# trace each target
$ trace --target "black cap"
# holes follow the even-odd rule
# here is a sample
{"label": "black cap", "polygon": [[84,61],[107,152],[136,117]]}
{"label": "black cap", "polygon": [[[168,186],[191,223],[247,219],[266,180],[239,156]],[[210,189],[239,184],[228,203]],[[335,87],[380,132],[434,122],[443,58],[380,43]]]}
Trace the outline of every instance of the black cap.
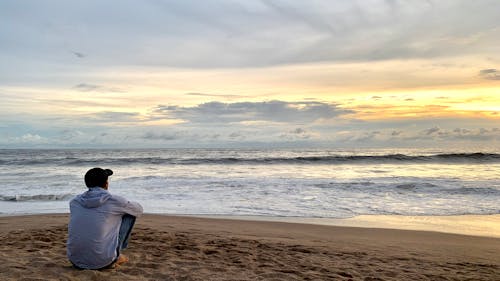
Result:
{"label": "black cap", "polygon": [[113,175],[113,171],[109,169],[104,169],[95,167],[87,171],[84,178],[85,180],[86,186],[90,188],[93,187],[104,187],[107,181],[109,176]]}

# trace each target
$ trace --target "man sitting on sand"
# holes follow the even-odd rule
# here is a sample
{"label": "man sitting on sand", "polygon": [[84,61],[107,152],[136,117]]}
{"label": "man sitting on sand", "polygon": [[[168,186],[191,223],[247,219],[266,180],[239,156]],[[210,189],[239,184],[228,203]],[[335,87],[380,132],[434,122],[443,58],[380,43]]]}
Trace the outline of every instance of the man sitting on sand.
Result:
{"label": "man sitting on sand", "polygon": [[129,260],[120,251],[127,247],[129,237],[136,218],[141,215],[143,211],[142,207],[139,203],[129,201],[121,196],[111,195],[108,191],[108,177],[114,173],[110,169],[92,168],[85,175],[85,182],[89,190],[79,195],[70,201],[70,219],[68,229],[67,254],[69,259],[74,266],[81,269],[99,269],[108,268],[125,262]]}

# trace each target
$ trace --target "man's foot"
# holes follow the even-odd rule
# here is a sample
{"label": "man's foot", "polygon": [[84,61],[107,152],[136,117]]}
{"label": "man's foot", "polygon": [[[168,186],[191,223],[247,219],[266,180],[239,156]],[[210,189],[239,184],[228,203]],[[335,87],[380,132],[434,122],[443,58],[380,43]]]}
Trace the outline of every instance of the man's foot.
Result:
{"label": "man's foot", "polygon": [[126,255],[121,254],[118,258],[114,265],[117,266],[118,266],[129,261],[128,257],[124,256]]}

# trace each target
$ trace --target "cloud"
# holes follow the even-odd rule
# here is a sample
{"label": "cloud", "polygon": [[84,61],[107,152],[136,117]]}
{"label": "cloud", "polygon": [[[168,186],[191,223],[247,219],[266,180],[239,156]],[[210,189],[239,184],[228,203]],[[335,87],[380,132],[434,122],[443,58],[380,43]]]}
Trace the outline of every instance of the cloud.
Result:
{"label": "cloud", "polygon": [[308,132],[308,131],[302,128],[296,128],[280,135],[279,138],[290,141],[301,140],[307,140],[317,136],[317,134]]}
{"label": "cloud", "polygon": [[75,85],[73,88],[79,91],[86,92],[123,92],[123,90],[115,87],[109,87],[101,85],[92,84],[86,83],[82,83]]}
{"label": "cloud", "polygon": [[308,123],[324,119],[331,119],[345,114],[352,113],[352,111],[343,109],[334,104],[310,101],[302,102],[289,102],[274,100],[276,101],[258,102],[239,102],[233,103],[211,102],[205,103],[192,107],[168,106],[160,105],[154,109],[154,114],[156,118],[182,119],[194,123],[227,123],[251,121],[263,121],[285,123]]}
{"label": "cloud", "polygon": [[240,140],[244,140],[246,137],[244,133],[240,132],[232,132],[232,133],[228,135],[228,138],[232,140],[236,140],[236,139]]}
{"label": "cloud", "polygon": [[488,128],[471,129],[461,128],[457,128],[448,133],[449,135],[456,139],[464,140],[477,141],[485,141],[500,140],[500,128],[492,128],[486,129]]}
{"label": "cloud", "polygon": [[[12,4],[0,3],[0,33],[4,43],[0,48],[0,53],[9,54],[29,61],[38,58],[49,63],[60,57],[61,51],[82,49],[91,54],[93,62],[100,65],[142,65],[197,68],[244,67],[277,65],[331,61],[362,61],[436,57],[475,54],[497,56],[492,46],[498,45],[498,16],[500,9],[495,1],[438,0],[418,1],[389,1],[385,0],[353,1],[209,1],[202,6],[196,1],[146,1],[138,5],[133,1],[77,1],[70,4],[47,1],[36,1],[28,4],[21,1]],[[86,54],[76,51],[71,51],[77,58],[83,58]],[[28,9],[36,10],[37,14],[29,13]],[[113,11],[104,15],[101,11]]]}
{"label": "cloud", "polygon": [[479,75],[481,78],[489,80],[500,80],[500,71],[499,71],[496,69],[482,69],[484,70],[480,70]]}
{"label": "cloud", "polygon": [[33,143],[46,142],[45,138],[44,138],[37,134],[32,134],[28,133],[20,137],[19,140],[24,143]]}
{"label": "cloud", "polygon": [[[326,122],[302,124],[267,122],[258,122],[243,126],[239,123],[182,123],[164,126],[153,126],[129,123],[123,120],[137,118],[136,113],[102,112],[95,115],[97,119],[85,120],[81,119],[61,121],[56,119],[47,126],[28,127],[19,122],[0,129],[0,147],[45,147],[49,148],[72,147],[126,147],[130,148],[143,147],[266,147],[274,146],[289,145],[300,147],[376,147],[394,148],[403,147],[464,148],[497,147],[500,142],[500,127],[487,127],[488,123],[465,119],[448,123],[444,120],[400,120],[383,124],[375,122],[358,122],[346,119],[341,122]],[[123,123],[127,126],[116,126],[112,123]],[[429,127],[430,122],[438,125]]]}
{"label": "cloud", "polygon": [[[194,144],[198,144],[203,143],[208,141],[213,142],[214,140],[218,140],[222,137],[219,133],[209,132],[202,130],[192,130],[188,131],[182,130],[173,130],[173,129],[168,132],[148,131],[138,137],[143,143],[144,145],[144,141],[148,141],[160,143],[165,142],[170,143],[174,143],[176,142],[186,147],[186,143]],[[236,136],[234,132],[233,134],[229,135],[227,139],[232,139],[240,137],[240,135]],[[131,138],[138,138],[136,137],[131,135]]]}
{"label": "cloud", "polygon": [[290,132],[290,133],[295,134],[305,134],[306,132],[304,129],[300,128],[296,128],[296,129]]}
{"label": "cloud", "polygon": [[440,132],[441,129],[438,127],[434,127],[427,129],[423,131],[425,135],[432,135]]}
{"label": "cloud", "polygon": [[46,145],[51,143],[49,139],[40,135],[41,134],[33,133],[26,133],[21,135],[15,136],[11,136],[10,134],[6,134],[0,138],[0,145],[6,145],[6,147],[8,147],[12,145],[19,147],[32,147],[30,146],[36,147],[42,145]]}
{"label": "cloud", "polygon": [[462,128],[446,129],[438,127],[432,127],[423,130],[415,131],[409,128],[396,130],[388,129],[368,131],[364,130],[353,130],[336,132],[332,135],[332,139],[335,143],[347,146],[362,146],[371,147],[369,146],[394,147],[406,146],[415,147],[428,147],[431,145],[436,148],[441,147],[445,148],[450,146],[450,144],[456,145],[461,144],[455,148],[464,148],[463,144],[467,145],[464,147],[470,147],[472,142],[476,145],[481,144],[491,145],[500,142],[500,128]]}
{"label": "cloud", "polygon": [[84,134],[84,133],[78,130],[73,130],[68,129],[61,131],[59,138],[60,140],[65,141],[71,141],[79,138],[85,135]]}
{"label": "cloud", "polygon": [[175,134],[169,133],[162,133],[148,132],[141,136],[143,137],[140,138],[147,140],[161,140],[166,141],[175,140],[179,139],[179,135],[174,133]]}
{"label": "cloud", "polygon": [[77,57],[79,58],[83,58],[87,56],[86,55],[82,53],[73,51],[72,53]]}
{"label": "cloud", "polygon": [[496,141],[500,140],[500,128],[472,128],[474,129],[464,128],[444,129],[437,127],[433,127],[421,131],[416,134],[409,133],[407,132],[404,136],[404,140],[416,140],[439,141],[451,142],[456,141]]}
{"label": "cloud", "polygon": [[101,88],[102,86],[91,84],[83,83],[81,83],[76,85],[72,88],[79,90],[80,91],[86,92],[91,91],[95,91]]}
{"label": "cloud", "polygon": [[378,130],[374,131],[354,131],[346,133],[341,134],[340,137],[341,135],[340,141],[348,143],[352,142],[363,143],[376,143],[377,141],[381,141],[389,139],[389,137],[385,134]]}

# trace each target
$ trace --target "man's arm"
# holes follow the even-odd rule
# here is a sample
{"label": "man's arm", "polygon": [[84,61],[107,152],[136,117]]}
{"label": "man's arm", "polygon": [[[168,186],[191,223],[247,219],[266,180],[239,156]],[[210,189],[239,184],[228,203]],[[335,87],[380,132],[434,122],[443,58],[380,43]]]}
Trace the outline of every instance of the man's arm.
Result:
{"label": "man's arm", "polygon": [[143,207],[137,202],[131,201],[127,201],[125,208],[125,211],[126,213],[131,215],[137,217],[141,216],[143,213]]}
{"label": "man's arm", "polygon": [[143,213],[143,209],[141,205],[138,202],[130,201],[120,196],[113,195],[113,199],[117,200],[119,202],[118,207],[119,205],[119,210],[115,210],[124,213],[129,214],[135,217],[140,217]]}

